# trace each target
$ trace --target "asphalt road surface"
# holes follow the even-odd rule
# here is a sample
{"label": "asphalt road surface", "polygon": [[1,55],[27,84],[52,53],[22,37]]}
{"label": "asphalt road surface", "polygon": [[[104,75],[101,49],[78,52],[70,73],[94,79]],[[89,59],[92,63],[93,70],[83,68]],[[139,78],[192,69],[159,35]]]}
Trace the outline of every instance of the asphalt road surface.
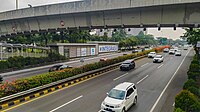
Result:
{"label": "asphalt road surface", "polygon": [[[164,112],[161,110],[165,110],[167,112],[172,112],[175,94],[181,90],[183,84],[186,79],[186,70],[190,64],[191,58],[194,54],[193,50],[182,51],[182,56],[178,57],[173,55],[163,54],[164,58],[164,63],[153,63],[151,59],[146,58],[136,61],[136,69],[129,71],[120,71],[119,68],[92,79],[71,87],[60,90],[56,92],[22,104],[11,108],[5,111],[8,112],[99,112],[101,104],[105,97],[107,92],[109,92],[112,88],[120,83],[125,82],[132,82],[136,84],[138,89],[138,103],[129,110],[129,112]],[[169,107],[171,109],[165,109]]]}
{"label": "asphalt road surface", "polygon": [[[16,71],[11,72],[7,73],[3,73],[1,74],[4,78],[3,77],[4,81],[9,81],[10,83],[10,81],[22,78],[24,78],[40,74],[45,73],[47,73],[50,67],[54,65],[57,65],[55,64],[51,65],[50,65],[42,67],[33,68],[27,71],[23,72],[25,70],[22,70],[22,72]],[[106,54],[95,57],[85,58],[84,60],[86,61],[83,63],[81,63],[79,59],[74,61],[71,61],[63,63],[61,64],[66,64],[72,66],[72,67],[76,67],[91,63],[97,62],[101,59],[99,58],[105,57],[109,59],[109,58],[113,58],[116,57],[121,56],[125,53],[131,53],[130,50],[129,52],[115,53],[110,54]],[[40,69],[37,69],[38,68]]]}

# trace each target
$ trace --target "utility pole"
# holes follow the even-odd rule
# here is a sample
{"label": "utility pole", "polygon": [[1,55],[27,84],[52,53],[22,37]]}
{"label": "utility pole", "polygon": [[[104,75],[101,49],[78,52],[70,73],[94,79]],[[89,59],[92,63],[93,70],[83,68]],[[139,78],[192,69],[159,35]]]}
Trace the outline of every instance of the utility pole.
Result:
{"label": "utility pole", "polygon": [[16,0],[16,9],[17,11],[19,7],[18,0]]}

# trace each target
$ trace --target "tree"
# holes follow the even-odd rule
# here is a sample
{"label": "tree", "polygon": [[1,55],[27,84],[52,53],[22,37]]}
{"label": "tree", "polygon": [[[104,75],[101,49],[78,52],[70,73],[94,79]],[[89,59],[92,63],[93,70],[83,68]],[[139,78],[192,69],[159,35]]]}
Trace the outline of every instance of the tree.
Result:
{"label": "tree", "polygon": [[190,30],[191,29],[186,29],[186,32],[183,37],[180,38],[185,39],[187,40],[189,44],[192,44],[196,46],[197,42],[200,41],[200,29],[196,29]]}

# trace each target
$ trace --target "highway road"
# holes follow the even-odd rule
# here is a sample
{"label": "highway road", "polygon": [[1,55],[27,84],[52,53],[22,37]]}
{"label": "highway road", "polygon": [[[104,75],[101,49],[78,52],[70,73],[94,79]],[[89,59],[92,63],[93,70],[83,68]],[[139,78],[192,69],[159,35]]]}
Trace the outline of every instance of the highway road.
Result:
{"label": "highway road", "polygon": [[[194,54],[193,50],[182,51],[182,56],[178,57],[173,55],[163,54],[164,58],[164,63],[153,63],[151,59],[146,58],[136,61],[136,69],[129,71],[121,71],[118,69],[116,69],[92,79],[73,86],[68,88],[65,88],[53,93],[19,105],[10,108],[5,111],[8,112],[99,112],[101,103],[104,99],[106,97],[106,93],[115,86],[121,83],[126,81],[128,82],[132,82],[136,84],[138,89],[138,104],[129,109],[129,112],[168,112],[172,112],[174,100],[175,95],[181,90],[183,84],[186,80],[186,71],[189,66],[191,59]],[[169,107],[171,109],[165,109]]]}
{"label": "highway road", "polygon": [[[4,81],[10,81],[18,79],[32,76],[48,72],[49,68],[54,65],[57,65],[55,64],[51,65],[48,65],[46,66],[33,68],[25,70],[16,71],[5,73],[0,74],[1,75],[4,77]],[[125,53],[131,53],[130,51],[128,52],[114,53],[108,54],[104,54],[94,57],[89,57],[87,58],[86,56],[85,61],[86,62],[82,63],[80,61],[80,59],[79,59],[72,61],[61,63],[59,64],[66,64],[71,66],[76,67],[91,63],[96,62],[98,62],[102,57],[111,58],[117,57],[123,55]]]}

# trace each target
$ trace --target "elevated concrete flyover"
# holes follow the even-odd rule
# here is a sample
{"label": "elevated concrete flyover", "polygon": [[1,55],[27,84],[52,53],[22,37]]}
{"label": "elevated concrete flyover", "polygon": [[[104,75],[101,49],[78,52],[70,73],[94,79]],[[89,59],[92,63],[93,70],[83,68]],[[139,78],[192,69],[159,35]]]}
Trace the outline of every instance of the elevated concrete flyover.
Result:
{"label": "elevated concrete flyover", "polygon": [[86,0],[82,1],[66,3],[49,5],[48,5],[29,8],[11,11],[0,13],[0,36],[7,36],[26,33],[38,33],[38,31],[44,32],[49,31],[63,30],[79,28],[82,29],[105,28],[113,28],[122,27],[126,28],[131,27],[199,27],[200,21],[200,0]]}

